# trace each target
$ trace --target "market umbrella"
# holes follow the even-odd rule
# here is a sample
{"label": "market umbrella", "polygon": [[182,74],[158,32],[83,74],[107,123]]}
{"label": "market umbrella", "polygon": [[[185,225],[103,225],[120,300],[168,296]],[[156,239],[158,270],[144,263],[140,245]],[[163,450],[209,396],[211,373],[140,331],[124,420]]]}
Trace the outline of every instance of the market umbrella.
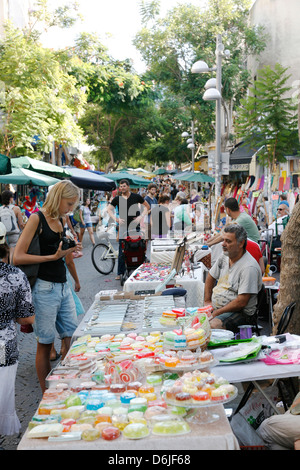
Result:
{"label": "market umbrella", "polygon": [[10,158],[4,155],[0,154],[0,175],[4,175],[12,173],[11,172],[11,162]]}
{"label": "market umbrella", "polygon": [[[128,172],[131,174],[136,175],[149,180],[156,176],[155,174],[148,171],[144,169],[140,168],[132,169],[134,168],[129,168],[125,171]],[[125,169],[123,169],[119,171],[122,171],[122,173]]]}
{"label": "market umbrella", "polygon": [[185,177],[185,181],[192,182],[196,182],[203,183],[207,182],[211,183],[215,182],[215,179],[212,177],[206,174],[200,173],[194,173],[190,174]]}
{"label": "market umbrella", "polygon": [[130,182],[130,186],[137,187],[147,187],[149,183],[149,180],[147,180],[137,175],[133,175],[129,173],[125,172],[116,172],[114,173],[110,173],[109,172],[108,177],[112,179],[117,183],[122,179],[126,179]]}
{"label": "market umbrella", "polygon": [[167,174],[168,172],[167,170],[163,168],[160,168],[154,171],[155,176],[156,175],[158,175]]}
{"label": "market umbrella", "polygon": [[110,191],[115,190],[116,186],[115,182],[111,179],[106,177],[107,176],[100,175],[95,172],[91,172],[91,171],[68,167],[67,170],[71,175],[70,180],[76,185],[80,188],[85,189],[95,190]]}
{"label": "market umbrella", "polygon": [[11,164],[13,168],[22,168],[41,173],[57,178],[68,178],[71,176],[68,170],[63,167],[60,167],[56,165],[39,160],[31,158],[26,156],[11,158]]}
{"label": "market umbrella", "polygon": [[201,173],[184,172],[173,177],[173,179],[190,182],[196,182],[203,183],[207,182],[212,183],[216,180],[215,179],[208,175]]}
{"label": "market umbrella", "polygon": [[0,183],[5,184],[27,185],[42,186],[51,186],[62,180],[56,178],[29,170],[21,168],[12,168],[12,173],[10,174],[0,176]]}
{"label": "market umbrella", "polygon": [[178,180],[179,180],[186,181],[184,180],[188,177],[187,176],[192,174],[192,172],[186,171],[182,172],[181,172],[173,176],[173,179]]}

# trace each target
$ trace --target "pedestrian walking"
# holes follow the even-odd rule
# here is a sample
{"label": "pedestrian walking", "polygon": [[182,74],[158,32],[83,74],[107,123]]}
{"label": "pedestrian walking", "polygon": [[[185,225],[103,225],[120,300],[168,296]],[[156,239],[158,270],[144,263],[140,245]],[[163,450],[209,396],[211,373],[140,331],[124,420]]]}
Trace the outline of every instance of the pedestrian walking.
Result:
{"label": "pedestrian walking", "polygon": [[95,241],[93,231],[93,227],[91,218],[90,199],[86,197],[83,204],[80,208],[80,216],[81,220],[80,227],[80,236],[79,240],[82,244],[84,233],[85,233],[85,229],[87,229],[89,234],[90,239],[93,245],[95,245]]}
{"label": "pedestrian walking", "polygon": [[6,229],[6,240],[8,245],[10,249],[10,261],[12,260],[13,256],[14,249],[18,240],[21,231],[24,227],[23,219],[20,207],[14,204],[14,195],[12,191],[6,190],[1,193],[2,206],[0,208],[0,221],[5,225]]}
{"label": "pedestrian walking", "polygon": [[[54,185],[49,193],[43,206],[39,213],[31,215],[16,245],[13,262],[17,265],[39,264],[38,276],[33,288],[32,293],[35,310],[35,321],[33,326],[34,332],[37,338],[36,369],[42,391],[46,390],[45,380],[51,369],[50,360],[51,346],[55,339],[56,331],[64,342],[66,349],[69,349],[71,338],[77,327],[77,320],[75,304],[67,279],[64,257],[76,250],[76,245],[70,248],[63,237],[64,233],[65,217],[75,206],[79,198],[79,189],[71,181],[65,180]],[[41,230],[39,234],[40,255],[28,254],[28,248],[38,228],[40,218],[41,220]]]}

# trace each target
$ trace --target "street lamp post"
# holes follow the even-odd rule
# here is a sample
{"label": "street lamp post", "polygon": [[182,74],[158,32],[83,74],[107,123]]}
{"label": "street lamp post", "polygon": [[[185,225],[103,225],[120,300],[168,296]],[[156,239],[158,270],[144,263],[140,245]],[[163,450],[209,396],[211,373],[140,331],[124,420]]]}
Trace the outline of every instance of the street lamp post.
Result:
{"label": "street lamp post", "polygon": [[180,135],[185,138],[187,137],[191,137],[187,140],[188,145],[186,147],[191,149],[192,157],[192,173],[194,173],[195,154],[195,145],[194,126],[194,122],[192,119],[191,124],[191,136],[186,132],[184,132]]}
{"label": "street lamp post", "polygon": [[203,100],[216,100],[216,136],[215,134],[216,141],[215,164],[215,196],[217,200],[221,193],[221,177],[222,171],[221,148],[221,103],[222,95],[221,97],[222,57],[229,57],[230,54],[228,50],[224,51],[224,46],[222,42],[222,36],[218,34],[216,41],[216,67],[210,68],[208,66],[204,61],[198,61],[194,63],[191,69],[192,73],[204,73],[216,71],[216,79],[209,79],[205,86],[206,90],[203,96]]}

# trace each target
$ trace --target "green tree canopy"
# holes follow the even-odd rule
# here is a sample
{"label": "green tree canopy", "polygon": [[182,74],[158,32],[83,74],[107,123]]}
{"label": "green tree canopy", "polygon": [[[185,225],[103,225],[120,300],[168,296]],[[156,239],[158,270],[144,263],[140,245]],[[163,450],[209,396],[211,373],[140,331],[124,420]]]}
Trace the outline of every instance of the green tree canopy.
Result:
{"label": "green tree canopy", "polygon": [[[204,85],[209,77],[205,74],[191,74],[191,65],[198,60],[205,60],[211,68],[215,64],[216,35],[222,34],[224,46],[231,51],[230,59],[223,64],[222,83],[222,91],[223,105],[227,115],[228,128],[225,140],[228,140],[233,107],[237,105],[245,94],[249,83],[249,74],[245,65],[247,57],[251,54],[259,54],[265,46],[265,36],[261,28],[248,26],[249,7],[252,3],[247,0],[210,0],[205,8],[198,7],[190,4],[178,5],[168,12],[165,17],[159,17],[159,7],[160,1],[156,0],[151,2],[141,2],[141,13],[145,24],[136,36],[134,43],[147,65],[148,70],[145,76],[154,81],[157,88],[162,89],[160,104],[173,101],[168,97],[175,95],[182,105],[180,111],[185,110],[185,117],[179,126],[179,134],[186,130],[192,119],[198,129],[195,135],[197,144],[201,146],[213,140],[215,135],[214,122],[214,113],[215,105],[210,102],[203,101]],[[177,111],[174,107],[173,112],[174,129],[176,126]],[[172,105],[169,114],[172,110]]]}
{"label": "green tree canopy", "polygon": [[0,41],[0,79],[2,87],[1,99],[2,123],[2,130],[0,142],[1,152],[10,155],[32,154],[34,150],[33,143],[42,151],[50,152],[54,141],[60,144],[72,145],[82,139],[82,132],[75,120],[81,115],[86,99],[84,90],[77,86],[76,79],[70,76],[61,64],[57,53],[47,48],[42,47],[38,40],[38,36],[34,30],[21,31],[8,22],[5,26],[5,35]]}

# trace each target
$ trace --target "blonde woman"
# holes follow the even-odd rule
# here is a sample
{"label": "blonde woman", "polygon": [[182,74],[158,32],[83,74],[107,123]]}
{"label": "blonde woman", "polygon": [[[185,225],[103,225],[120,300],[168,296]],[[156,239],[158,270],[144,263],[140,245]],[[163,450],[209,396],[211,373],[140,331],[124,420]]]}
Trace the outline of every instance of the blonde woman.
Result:
{"label": "blonde woman", "polygon": [[[38,278],[32,290],[32,295],[35,312],[34,332],[37,338],[36,368],[41,388],[44,393],[45,387],[45,380],[51,369],[50,360],[51,346],[55,339],[56,330],[68,351],[70,344],[71,338],[77,326],[77,318],[75,305],[71,290],[68,284],[66,274],[66,268],[63,258],[75,251],[77,247],[62,249],[62,238],[67,215],[76,205],[79,199],[79,189],[71,182],[67,180],[57,183],[52,187],[40,212],[31,215],[17,243],[14,254],[14,265],[39,264]],[[32,255],[27,253],[30,244],[35,234],[39,224],[41,219],[41,230],[39,236],[41,255]]]}

